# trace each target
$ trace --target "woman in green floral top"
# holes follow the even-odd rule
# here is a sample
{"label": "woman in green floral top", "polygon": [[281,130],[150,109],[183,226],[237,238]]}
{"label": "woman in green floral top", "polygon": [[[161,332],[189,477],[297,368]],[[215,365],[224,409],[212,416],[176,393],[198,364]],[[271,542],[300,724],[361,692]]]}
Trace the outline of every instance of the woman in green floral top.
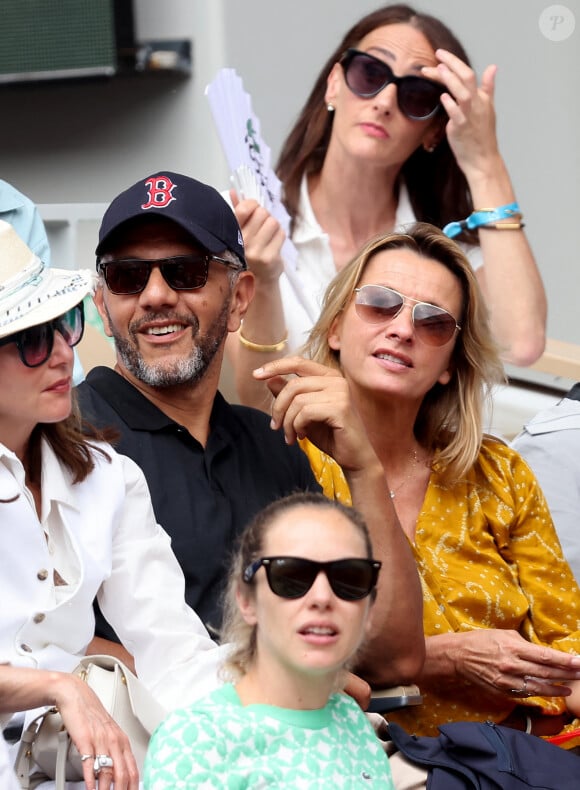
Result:
{"label": "woman in green floral top", "polygon": [[152,737],[145,767],[146,790],[185,788],[305,788],[393,788],[388,760],[363,712],[352,698],[338,691],[343,685],[345,667],[359,648],[367,630],[380,563],[372,559],[372,549],[366,527],[357,512],[316,494],[297,494],[275,502],[259,514],[245,531],[231,573],[227,599],[224,639],[234,645],[225,668],[232,681],[192,706],[172,713]]}

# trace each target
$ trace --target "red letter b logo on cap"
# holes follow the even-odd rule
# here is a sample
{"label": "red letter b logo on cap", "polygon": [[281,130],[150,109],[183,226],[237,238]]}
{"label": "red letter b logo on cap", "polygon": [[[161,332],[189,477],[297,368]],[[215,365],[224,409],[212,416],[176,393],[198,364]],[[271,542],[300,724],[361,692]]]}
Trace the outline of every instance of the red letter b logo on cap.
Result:
{"label": "red letter b logo on cap", "polygon": [[176,198],[171,194],[175,187],[171,180],[167,177],[158,177],[148,179],[145,183],[148,187],[148,201],[140,206],[143,209],[166,207]]}

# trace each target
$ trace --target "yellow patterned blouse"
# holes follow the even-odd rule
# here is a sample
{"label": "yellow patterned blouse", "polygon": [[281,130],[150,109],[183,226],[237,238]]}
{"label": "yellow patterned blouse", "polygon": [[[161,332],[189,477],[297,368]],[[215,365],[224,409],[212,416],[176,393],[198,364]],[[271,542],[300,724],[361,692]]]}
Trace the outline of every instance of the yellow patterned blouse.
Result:
{"label": "yellow patterned blouse", "polygon": [[[441,484],[433,471],[418,520],[413,548],[422,583],[424,596],[424,627],[426,636],[482,628],[514,629],[530,641],[567,652],[580,653],[580,590],[562,553],[545,499],[533,474],[519,454],[501,442],[488,437],[484,441],[476,463],[465,480],[450,487]],[[546,714],[559,714],[566,710],[564,698],[531,698],[507,700],[504,707],[496,707],[476,688],[459,683],[457,690],[428,685],[421,682],[424,704],[389,714],[389,720],[397,721],[409,731],[423,735],[437,735],[437,725],[457,720],[502,721],[516,705],[537,706]],[[304,439],[301,444],[326,495],[351,505],[350,491],[342,472],[335,462]],[[580,726],[580,720],[574,720],[565,730]]]}

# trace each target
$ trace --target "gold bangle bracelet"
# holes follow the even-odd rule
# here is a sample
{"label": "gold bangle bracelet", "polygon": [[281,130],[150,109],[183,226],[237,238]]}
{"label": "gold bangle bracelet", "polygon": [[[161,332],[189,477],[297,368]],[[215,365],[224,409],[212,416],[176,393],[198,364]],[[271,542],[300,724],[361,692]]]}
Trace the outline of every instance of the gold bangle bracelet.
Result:
{"label": "gold bangle bracelet", "polygon": [[238,331],[238,338],[243,347],[255,352],[264,353],[272,353],[282,351],[286,346],[288,339],[288,334],[287,330],[283,339],[277,343],[269,344],[261,344],[255,343],[247,339],[243,336],[240,328]]}
{"label": "gold bangle bracelet", "polygon": [[520,230],[525,227],[525,223],[518,221],[519,222],[499,223],[493,223],[481,225],[476,230],[488,229],[499,230]]}

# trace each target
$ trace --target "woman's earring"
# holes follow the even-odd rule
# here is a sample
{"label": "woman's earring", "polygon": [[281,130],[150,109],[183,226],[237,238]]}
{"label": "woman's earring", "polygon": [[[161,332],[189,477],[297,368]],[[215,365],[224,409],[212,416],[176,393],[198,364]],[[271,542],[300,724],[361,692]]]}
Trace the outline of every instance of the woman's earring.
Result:
{"label": "woman's earring", "polygon": [[327,105],[327,111],[330,113],[335,111],[335,109],[334,105],[330,102],[328,102]]}
{"label": "woman's earring", "polygon": [[433,153],[437,146],[437,143],[433,143],[429,145],[424,144],[424,150],[428,153]]}

